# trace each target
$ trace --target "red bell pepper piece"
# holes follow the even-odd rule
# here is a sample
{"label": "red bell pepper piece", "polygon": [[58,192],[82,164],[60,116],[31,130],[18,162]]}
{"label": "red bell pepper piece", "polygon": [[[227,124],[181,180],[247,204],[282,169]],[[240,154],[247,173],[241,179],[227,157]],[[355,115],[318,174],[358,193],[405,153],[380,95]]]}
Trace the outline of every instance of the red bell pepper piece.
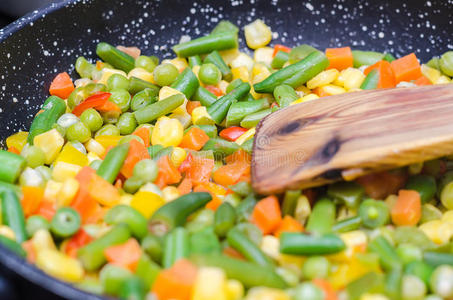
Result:
{"label": "red bell pepper piece", "polygon": [[101,92],[103,93],[98,93],[91,96],[86,99],[75,107],[72,112],[74,115],[79,116],[86,110],[90,108],[102,107],[107,101],[111,95],[112,94],[105,92]]}
{"label": "red bell pepper piece", "polygon": [[285,46],[280,44],[278,44],[274,46],[274,51],[272,55],[272,57],[276,57],[274,56],[280,51],[282,51],[288,53],[291,51],[291,48]]}
{"label": "red bell pepper piece", "polygon": [[247,131],[247,130],[248,129],[237,126],[234,126],[227,128],[220,131],[219,136],[229,141],[234,141]]}

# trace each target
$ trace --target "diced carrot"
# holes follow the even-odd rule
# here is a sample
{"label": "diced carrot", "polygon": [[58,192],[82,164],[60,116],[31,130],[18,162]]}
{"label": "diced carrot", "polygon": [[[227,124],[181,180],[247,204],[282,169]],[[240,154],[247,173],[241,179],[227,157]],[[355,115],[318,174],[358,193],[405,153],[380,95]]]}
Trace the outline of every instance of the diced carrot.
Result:
{"label": "diced carrot", "polygon": [[420,65],[416,56],[414,53],[410,53],[410,54],[395,60],[390,63],[392,69],[395,76],[396,84],[402,81],[406,81],[417,80],[421,75],[422,77],[421,69]]}
{"label": "diced carrot", "polygon": [[198,151],[204,146],[209,139],[209,136],[201,129],[197,127],[193,127],[185,133],[181,142],[179,145],[179,147],[185,148],[193,150]]}
{"label": "diced carrot", "polygon": [[130,140],[130,145],[129,149],[128,154],[120,171],[120,172],[124,177],[128,178],[132,177],[133,169],[136,163],[143,159],[149,159],[150,157],[149,153],[147,149],[143,144],[138,141],[134,139]]}
{"label": "diced carrot", "polygon": [[186,175],[186,177],[192,179],[193,183],[197,185],[204,182],[208,182],[211,178],[211,174],[214,168],[214,159],[198,157],[193,157],[193,160],[189,170],[187,170]]}
{"label": "diced carrot", "polygon": [[276,57],[274,56],[280,51],[282,51],[288,53],[291,51],[291,48],[285,46],[280,44],[276,44],[274,47],[274,51],[273,52],[272,57]]}
{"label": "diced carrot", "polygon": [[175,167],[171,161],[168,156],[164,156],[160,158],[159,157],[158,164],[157,162],[159,168],[158,175],[155,183],[162,189],[165,185],[179,183],[181,179],[181,175],[177,168]]}
{"label": "diced carrot", "polygon": [[79,183],[79,190],[72,202],[70,206],[79,212],[83,223],[86,224],[90,216],[97,211],[98,206],[99,206],[95,199],[92,198],[89,193],[89,187],[91,179],[95,173],[93,169],[88,166],[81,169],[75,178]]}
{"label": "diced carrot", "polygon": [[206,87],[205,85],[205,88],[216,96],[219,97],[224,95],[224,94],[221,89],[215,86],[211,85],[207,85]]}
{"label": "diced carrot", "polygon": [[22,189],[22,196],[21,203],[24,213],[25,217],[31,216],[31,215],[35,214],[39,207],[43,198],[44,194],[44,190],[40,187],[30,186],[23,186]]}
{"label": "diced carrot", "polygon": [[377,88],[392,88],[396,86],[395,77],[391,66],[389,62],[387,61],[381,60],[372,65],[368,67],[364,70],[364,74],[367,75],[371,70],[376,69],[379,73],[379,80]]}
{"label": "diced carrot", "polygon": [[95,107],[98,111],[103,112],[109,112],[113,111],[117,112],[121,112],[121,108],[116,104],[110,101],[107,101],[101,105]]}
{"label": "diced carrot", "polygon": [[182,195],[190,193],[192,189],[193,183],[192,185],[192,180],[188,178],[184,178],[177,188],[178,188],[179,194]]}
{"label": "diced carrot", "polygon": [[329,93],[326,90],[321,87],[317,87],[312,90],[313,93],[320,97],[325,97],[333,95]]}
{"label": "diced carrot", "polygon": [[395,225],[402,226],[415,226],[419,221],[421,217],[421,202],[420,195],[417,191],[413,190],[400,190],[398,194],[398,198],[395,204],[391,210],[391,215],[392,221]]}
{"label": "diced carrot", "polygon": [[185,300],[190,300],[191,298],[193,286],[195,282],[197,273],[197,268],[188,260],[184,259],[180,259],[170,268],[160,272],[155,281],[152,288],[152,292],[156,295],[159,300],[168,300],[172,299]]}
{"label": "diced carrot", "polygon": [[46,201],[45,199],[42,200],[36,212],[36,214],[43,216],[46,219],[50,222],[56,211],[56,208],[54,203],[50,201]]}
{"label": "diced carrot", "polygon": [[107,206],[112,206],[118,204],[120,201],[120,194],[118,189],[103,178],[96,174],[92,174],[91,179],[88,185],[88,192],[90,197],[95,200],[102,205]]}
{"label": "diced carrot", "polygon": [[414,83],[419,86],[430,85],[432,85],[432,82],[426,77],[422,75],[423,76],[420,76],[417,80],[416,79]]}
{"label": "diced carrot", "polygon": [[397,172],[381,171],[383,172],[374,173],[366,175],[361,177],[356,180],[359,184],[363,186],[367,195],[375,199],[383,199],[389,195],[397,193],[398,190],[403,187],[406,181],[407,177],[403,172]]}
{"label": "diced carrot", "polygon": [[206,204],[206,208],[210,209],[215,211],[222,203],[222,201],[220,197],[224,197],[226,194],[227,190],[223,187],[212,182],[205,182],[198,185],[194,188],[194,192],[207,192],[211,194],[212,198],[212,200]]}
{"label": "diced carrot", "polygon": [[72,81],[72,80],[67,72],[62,72],[57,75],[52,82],[49,89],[49,94],[57,96],[63,99],[67,99],[74,89],[74,85]]}
{"label": "diced carrot", "polygon": [[193,110],[196,108],[201,106],[201,105],[200,101],[188,101],[186,105],[186,109],[189,114],[191,115]]}
{"label": "diced carrot", "polygon": [[324,293],[324,300],[338,300],[338,297],[334,289],[331,284],[327,281],[323,279],[319,278],[317,278],[312,280],[312,283],[322,289]]}
{"label": "diced carrot", "polygon": [[150,132],[149,128],[145,127],[141,127],[141,128],[135,130],[132,134],[137,136],[141,138],[143,141],[146,148],[150,146]]}
{"label": "diced carrot", "polygon": [[240,149],[238,150],[232,154],[226,157],[225,160],[228,163],[232,163],[240,161],[245,162],[247,162],[249,165],[251,162],[251,155],[242,149]]}
{"label": "diced carrot", "polygon": [[251,222],[260,228],[264,235],[269,234],[273,232],[277,229],[282,219],[280,205],[276,196],[272,195],[259,201],[255,206],[253,210],[251,218]]}
{"label": "diced carrot", "polygon": [[224,248],[222,252],[225,255],[234,258],[242,260],[246,260],[244,256],[239,252],[235,249],[230,246],[228,246]]}
{"label": "diced carrot", "polygon": [[26,257],[28,262],[33,263],[35,263],[36,259],[36,252],[33,245],[33,241],[31,239],[26,241],[21,244],[22,247],[26,253]]}
{"label": "diced carrot", "polygon": [[75,258],[77,254],[78,249],[87,244],[93,240],[93,237],[86,233],[86,232],[82,227],[78,232],[69,239],[64,248],[64,252],[68,255]]}
{"label": "diced carrot", "polygon": [[279,225],[274,234],[276,237],[280,237],[281,232],[302,232],[304,228],[303,227],[298,221],[289,215],[286,215],[282,220]]}
{"label": "diced carrot", "polygon": [[14,146],[10,146],[12,147],[9,147],[7,151],[12,153],[20,155],[20,151],[16,148]]}
{"label": "diced carrot", "polygon": [[344,47],[340,48],[328,48],[324,51],[329,61],[329,64],[328,69],[336,69],[340,71],[342,70],[353,66],[353,59],[352,52],[350,48],[351,47]]}
{"label": "diced carrot", "polygon": [[142,251],[140,245],[135,238],[130,238],[124,244],[114,245],[109,247],[104,250],[104,254],[108,262],[112,263],[130,270],[130,271],[135,272],[138,262],[142,254]]}
{"label": "diced carrot", "polygon": [[232,185],[237,183],[243,174],[247,172],[250,168],[250,165],[246,162],[242,161],[238,161],[233,163],[224,165],[218,168],[213,174],[213,180],[217,183],[226,186]]}
{"label": "diced carrot", "polygon": [[96,203],[93,210],[86,220],[85,224],[94,224],[98,223],[103,220],[104,217],[107,211],[110,207],[102,207],[100,204]]}

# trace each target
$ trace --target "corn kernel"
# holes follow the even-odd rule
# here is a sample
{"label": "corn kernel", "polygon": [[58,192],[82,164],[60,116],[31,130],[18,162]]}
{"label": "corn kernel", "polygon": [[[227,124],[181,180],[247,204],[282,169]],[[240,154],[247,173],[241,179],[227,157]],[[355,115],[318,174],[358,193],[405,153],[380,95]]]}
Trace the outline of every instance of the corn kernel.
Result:
{"label": "corn kernel", "polygon": [[232,68],[231,70],[233,78],[233,80],[240,79],[245,82],[248,82],[249,80],[249,73],[247,67],[243,66],[238,66],[240,67]]}
{"label": "corn kernel", "polygon": [[178,57],[168,61],[172,64],[177,68],[179,72],[181,72],[186,68],[189,66],[187,60],[184,58]]}
{"label": "corn kernel", "polygon": [[53,239],[49,231],[45,229],[38,229],[34,234],[31,240],[32,242],[33,249],[38,253],[42,251],[47,249],[52,250],[56,250],[56,247],[54,243]]}
{"label": "corn kernel", "polygon": [[300,93],[304,94],[302,96],[306,95],[312,92],[311,91],[311,90],[306,87],[305,85],[302,85],[300,86],[295,89],[296,93],[300,92]]}
{"label": "corn kernel", "polygon": [[16,240],[16,237],[14,231],[8,226],[4,225],[0,225],[0,235],[8,238],[14,241]]}
{"label": "corn kernel", "polygon": [[265,79],[271,74],[267,67],[264,65],[260,63],[256,63],[253,68],[252,71],[252,83],[257,83]]}
{"label": "corn kernel", "polygon": [[433,84],[437,82],[437,81],[441,76],[442,75],[440,71],[436,69],[430,67],[425,64],[422,64],[421,67],[421,71],[424,76],[430,80]]}
{"label": "corn kernel", "polygon": [[192,121],[194,125],[211,125],[215,124],[214,120],[210,117],[205,106],[200,106],[193,109],[192,114]]}
{"label": "corn kernel", "polygon": [[225,273],[222,269],[213,267],[201,267],[198,271],[193,289],[192,300],[209,300],[213,299],[220,300],[228,300],[228,295],[226,281],[226,277]]}
{"label": "corn kernel", "polygon": [[157,144],[161,145],[165,147],[172,146],[177,146],[182,142],[184,128],[179,120],[175,119],[171,119],[167,117],[161,117],[157,121],[153,130],[152,137],[152,145],[157,145]]}
{"label": "corn kernel", "polygon": [[270,29],[262,20],[258,19],[253,22],[249,24],[244,27],[244,32],[247,44],[249,48],[256,49],[265,46],[271,41],[272,37],[272,33]]}
{"label": "corn kernel", "polygon": [[152,82],[154,81],[153,74],[142,68],[135,68],[128,72],[128,78],[135,77],[148,82]]}
{"label": "corn kernel", "polygon": [[332,83],[339,75],[339,71],[335,69],[329,69],[318,74],[307,82],[307,87],[308,89],[312,89]]}
{"label": "corn kernel", "polygon": [[300,103],[307,102],[313,100],[319,99],[319,96],[315,94],[311,93],[308,94],[290,103],[292,104],[289,105],[292,105]]}
{"label": "corn kernel", "polygon": [[119,74],[125,76],[123,77],[127,77],[127,74],[123,71],[115,69],[105,68],[103,68],[101,72],[101,76],[97,83],[107,84],[107,80],[114,74]]}
{"label": "corn kernel", "polygon": [[[194,67],[193,65],[192,72],[197,76],[195,77],[199,78],[199,73],[201,66],[199,65],[195,65]],[[202,84],[201,80],[200,83],[201,84]]]}
{"label": "corn kernel", "polygon": [[245,296],[245,300],[289,300],[292,298],[283,290],[266,287],[252,287],[248,292],[246,298]]}
{"label": "corn kernel", "polygon": [[232,61],[238,56],[240,52],[239,52],[238,48],[233,48],[231,49],[219,51],[219,53],[227,65],[231,65]]}
{"label": "corn kernel", "polygon": [[355,231],[351,231],[344,233],[340,234],[340,238],[342,239],[346,246],[347,247],[344,254],[348,257],[352,257],[357,248],[367,244],[368,238],[364,231],[357,230],[353,230]]}
{"label": "corn kernel", "polygon": [[234,68],[245,67],[247,71],[251,71],[255,62],[253,60],[250,56],[244,53],[240,52],[239,54],[231,63],[232,68]]}
{"label": "corn kernel", "polygon": [[227,286],[226,286],[228,297],[229,300],[239,300],[243,298],[244,294],[244,288],[242,284],[242,283],[237,280],[233,279],[228,279],[227,282]]}
{"label": "corn kernel", "polygon": [[66,281],[72,282],[76,282],[82,280],[84,273],[83,267],[79,261],[75,259],[56,250],[44,249],[44,250],[37,252],[36,261],[36,265],[45,272],[59,279]]}
{"label": "corn kernel", "polygon": [[265,235],[262,239],[260,247],[263,252],[270,257],[277,260],[280,254],[279,247],[280,245],[279,240],[277,237],[270,235]]}
{"label": "corn kernel", "polygon": [[148,218],[160,207],[165,203],[164,199],[160,196],[152,192],[142,191],[138,191],[133,197],[130,205],[137,210],[147,218]]}
{"label": "corn kernel", "polygon": [[337,85],[343,87],[347,90],[349,90],[359,88],[365,79],[366,76],[359,70],[354,68],[348,68],[340,72],[339,76],[337,78],[333,83]]}
{"label": "corn kernel", "polygon": [[172,162],[175,167],[179,167],[181,164],[186,158],[187,154],[185,150],[183,148],[179,147],[174,147],[171,153],[170,158]]}
{"label": "corn kernel", "polygon": [[62,182],[69,178],[74,178],[81,169],[81,168],[83,168],[78,165],[72,164],[61,161],[57,163],[56,163],[53,169],[52,173],[52,177],[54,180]]}
{"label": "corn kernel", "polygon": [[142,186],[139,190],[140,191],[144,191],[154,193],[163,198],[163,193],[159,188],[158,186],[152,183],[146,183],[146,184]]}
{"label": "corn kernel", "polygon": [[309,202],[309,200],[305,195],[301,195],[298,199],[296,205],[295,211],[294,213],[295,219],[301,223],[302,224],[304,224],[311,212],[311,206]]}
{"label": "corn kernel", "polygon": [[440,245],[448,242],[453,234],[453,227],[451,223],[446,221],[438,220],[433,220],[428,222],[427,222],[420,225],[419,228],[421,230],[435,243]]}
{"label": "corn kernel", "polygon": [[333,95],[341,94],[346,92],[346,90],[345,89],[334,85],[329,84],[321,87],[320,86],[321,91],[320,91],[322,94]]}
{"label": "corn kernel", "polygon": [[130,205],[133,198],[133,195],[126,193],[124,194],[122,194],[120,198],[120,204],[126,205]]}
{"label": "corn kernel", "polygon": [[218,83],[218,88],[223,92],[221,93],[226,94],[226,90],[229,84],[227,81],[223,80],[222,80]]}
{"label": "corn kernel", "polygon": [[441,220],[445,222],[448,222],[453,224],[453,210],[448,210],[450,211],[446,211],[442,216]]}
{"label": "corn kernel", "polygon": [[16,148],[20,153],[27,142],[28,134],[28,132],[20,131],[10,136],[6,139],[6,144],[8,148],[14,147],[15,148]]}
{"label": "corn kernel", "polygon": [[256,131],[254,126],[253,128],[251,128],[247,131],[237,138],[235,142],[239,145],[241,145],[248,140],[254,137]]}
{"label": "corn kernel", "polygon": [[109,147],[113,147],[117,145],[122,136],[118,135],[102,135],[95,137],[95,141],[102,145],[105,149]]}
{"label": "corn kernel", "polygon": [[179,191],[176,186],[168,186],[164,188],[163,187],[162,194],[163,192],[163,197],[166,203],[174,200],[180,196]]}
{"label": "corn kernel", "polygon": [[74,198],[76,195],[79,189],[79,183],[76,179],[72,178],[67,178],[63,183],[57,195],[57,200],[58,206],[68,206]]}
{"label": "corn kernel", "polygon": [[90,165],[93,161],[98,160],[102,160],[96,153],[92,152],[88,152],[87,156],[89,164],[90,162]]}
{"label": "corn kernel", "polygon": [[63,184],[63,183],[52,180],[48,180],[45,187],[44,192],[44,198],[49,201],[54,202],[56,202],[58,195],[59,192]]}
{"label": "corn kernel", "polygon": [[87,78],[80,78],[76,80],[75,79],[74,84],[75,88],[82,87],[83,87],[92,82],[91,79]]}
{"label": "corn kernel", "polygon": [[[55,163],[62,162],[64,162],[74,164],[81,166],[84,166],[88,165],[88,161],[87,156],[78,150],[70,143],[66,143],[59,154],[55,160]],[[95,141],[91,139],[87,144],[91,141]]]}
{"label": "corn kernel", "polygon": [[440,76],[436,81],[435,84],[442,84],[449,83],[451,82],[450,78],[444,75]]}
{"label": "corn kernel", "polygon": [[45,164],[51,164],[55,160],[61,149],[64,143],[64,139],[56,129],[52,129],[52,130],[45,132],[34,137],[34,145],[40,148],[44,151],[46,159]]}
{"label": "corn kernel", "polygon": [[269,67],[273,59],[273,53],[274,49],[270,47],[263,47],[256,49],[254,52],[254,61],[263,63]]}

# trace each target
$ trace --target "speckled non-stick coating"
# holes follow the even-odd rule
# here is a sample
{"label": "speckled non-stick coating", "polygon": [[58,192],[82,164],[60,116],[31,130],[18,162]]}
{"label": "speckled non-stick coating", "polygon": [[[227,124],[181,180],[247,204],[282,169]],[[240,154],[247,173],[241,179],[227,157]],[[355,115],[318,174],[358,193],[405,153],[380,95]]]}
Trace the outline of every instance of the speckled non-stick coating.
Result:
{"label": "speckled non-stick coating", "polygon": [[[51,79],[59,72],[68,71],[75,80],[74,61],[80,55],[95,60],[95,45],[100,41],[106,41],[116,45],[139,46],[145,54],[153,54],[162,58],[172,56],[171,46],[177,43],[182,35],[186,34],[195,37],[208,33],[219,20],[228,19],[241,27],[257,18],[261,18],[272,28],[274,35],[271,45],[279,43],[292,46],[305,42],[321,49],[328,47],[349,46],[355,49],[387,51],[398,57],[414,51],[422,62],[453,48],[453,0],[425,1],[414,0],[396,1],[360,0],[356,1],[336,0],[325,0],[295,1],[283,0],[263,1],[259,0],[207,1],[164,0],[160,1],[120,0],[104,0],[92,1],[82,0],[48,7],[41,11],[34,12],[10,26],[0,31],[0,140],[19,129],[26,130],[39,107],[46,98]],[[51,278],[42,276],[33,266],[21,265],[19,260],[5,258],[4,251],[0,246],[0,263],[11,269],[19,268],[21,276],[32,277],[36,283],[42,278],[44,287],[50,287]],[[74,290],[60,284],[52,284],[53,293],[74,297]]]}

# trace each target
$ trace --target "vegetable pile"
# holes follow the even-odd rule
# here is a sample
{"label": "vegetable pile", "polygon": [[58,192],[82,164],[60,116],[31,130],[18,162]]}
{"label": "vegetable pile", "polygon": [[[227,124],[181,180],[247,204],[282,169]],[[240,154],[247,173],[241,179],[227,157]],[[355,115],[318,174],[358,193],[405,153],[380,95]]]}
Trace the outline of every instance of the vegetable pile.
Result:
{"label": "vegetable pile", "polygon": [[8,150],[0,150],[0,180],[1,212],[0,243],[51,275],[88,291],[128,299],[246,300],[429,299],[453,298],[453,165],[450,157],[368,175],[351,182],[340,182],[317,188],[287,191],[281,195],[256,195],[250,186],[250,156],[256,126],[261,119],[279,109],[307,101],[323,101],[321,97],[363,90],[449,83],[453,74],[453,51],[448,52],[421,65],[414,53],[396,59],[389,53],[353,50],[348,47],[319,50],[305,44],[292,48],[281,45],[267,46],[272,37],[270,28],[259,19],[243,28],[247,44],[254,52],[253,58],[238,49],[239,28],[227,21],[221,21],[209,35],[173,46],[177,58],[160,61],[157,57],[141,55],[140,49],[99,43],[96,52],[100,59],[93,64],[83,57],[76,59],[75,68],[80,78],[74,82],[66,72],[57,75],[50,85],[49,95],[31,124],[29,132],[17,132],[6,139]]}

